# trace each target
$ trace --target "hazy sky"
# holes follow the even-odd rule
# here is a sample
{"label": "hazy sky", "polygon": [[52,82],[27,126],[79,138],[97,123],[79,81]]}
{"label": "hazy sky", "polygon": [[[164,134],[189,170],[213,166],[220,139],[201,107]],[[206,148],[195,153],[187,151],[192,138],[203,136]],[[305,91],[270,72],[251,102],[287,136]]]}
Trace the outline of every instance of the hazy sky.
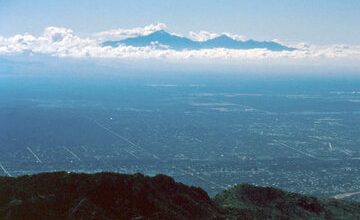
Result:
{"label": "hazy sky", "polygon": [[79,33],[86,34],[117,28],[130,28],[159,22],[166,23],[169,31],[186,34],[190,31],[196,31],[205,30],[213,32],[229,32],[244,35],[250,38],[265,40],[279,39],[288,42],[305,42],[319,44],[360,44],[360,0],[266,0],[262,1],[258,0],[245,1],[241,0],[219,0],[209,1],[201,0],[197,1],[189,0],[174,1],[170,0],[132,0],[126,1],[122,0],[63,0],[59,1],[51,0],[0,0],[0,35],[7,37],[19,33],[27,32],[40,35],[47,26],[63,26],[75,30]]}

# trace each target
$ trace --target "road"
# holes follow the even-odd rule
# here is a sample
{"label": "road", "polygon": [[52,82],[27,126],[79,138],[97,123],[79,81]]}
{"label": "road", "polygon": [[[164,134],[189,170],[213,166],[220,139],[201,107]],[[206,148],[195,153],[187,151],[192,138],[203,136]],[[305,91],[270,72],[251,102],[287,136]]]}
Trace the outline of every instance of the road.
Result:
{"label": "road", "polygon": [[338,194],[333,197],[336,199],[344,199],[348,197],[354,196],[355,195],[359,195],[360,193],[360,191],[356,192],[354,192],[346,193]]}

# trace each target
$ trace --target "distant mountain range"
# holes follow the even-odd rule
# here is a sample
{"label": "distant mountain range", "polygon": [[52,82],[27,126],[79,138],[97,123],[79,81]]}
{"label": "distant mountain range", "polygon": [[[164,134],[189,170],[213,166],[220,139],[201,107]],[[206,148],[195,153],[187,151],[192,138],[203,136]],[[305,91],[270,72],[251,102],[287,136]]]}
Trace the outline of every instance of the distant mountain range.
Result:
{"label": "distant mountain range", "polygon": [[139,36],[125,39],[117,41],[109,41],[103,42],[102,46],[107,46],[116,47],[120,45],[125,45],[137,47],[141,47],[152,46],[165,49],[167,48],[177,50],[192,49],[190,50],[203,49],[223,48],[232,49],[256,49],[260,48],[267,49],[273,51],[292,51],[296,48],[291,48],[275,42],[271,41],[258,41],[252,40],[242,41],[236,40],[226,35],[222,35],[206,41],[195,41],[185,37],[181,37],[176,35],[171,34],[163,30],[160,30],[144,36]]}
{"label": "distant mountain range", "polygon": [[269,187],[257,187],[245,184],[236,186],[218,194],[214,198],[210,198],[206,192],[200,188],[192,187],[176,182],[170,177],[163,175],[158,175],[154,177],[147,177],[141,174],[128,175],[111,173],[81,174],[58,172],[56,173],[44,173],[31,176],[11,177],[0,177],[0,219],[44,220],[83,219],[113,220],[124,219],[166,219],[171,220],[204,219],[245,219],[252,220],[273,219],[294,220],[311,219],[315,220],[360,219],[360,203],[332,199],[318,198],[292,193]]}

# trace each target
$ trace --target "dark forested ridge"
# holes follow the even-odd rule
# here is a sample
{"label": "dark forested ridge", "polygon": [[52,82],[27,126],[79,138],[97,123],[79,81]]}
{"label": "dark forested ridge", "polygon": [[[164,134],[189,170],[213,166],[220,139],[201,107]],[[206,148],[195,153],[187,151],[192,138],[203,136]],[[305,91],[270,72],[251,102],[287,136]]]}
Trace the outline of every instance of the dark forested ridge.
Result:
{"label": "dark forested ridge", "polygon": [[29,176],[13,177],[0,177],[0,219],[95,219],[360,219],[360,204],[337,200],[327,199],[320,199],[287,192],[272,188],[265,188],[248,185],[239,185],[216,195],[213,199],[201,188],[187,186],[176,182],[170,177],[163,175],[158,175],[154,177],[148,177],[141,174],[128,175],[111,173],[81,174],[61,172],[40,174]]}

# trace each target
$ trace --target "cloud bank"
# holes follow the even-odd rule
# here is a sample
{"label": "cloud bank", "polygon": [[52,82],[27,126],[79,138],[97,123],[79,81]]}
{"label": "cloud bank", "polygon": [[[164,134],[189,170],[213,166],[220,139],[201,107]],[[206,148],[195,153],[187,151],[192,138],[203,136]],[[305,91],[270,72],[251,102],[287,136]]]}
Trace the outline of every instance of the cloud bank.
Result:
{"label": "cloud bank", "polygon": [[147,26],[143,27],[139,27],[130,29],[124,29],[120,28],[118,29],[114,29],[97,33],[94,34],[94,38],[95,37],[102,40],[122,39],[130,37],[141,36],[150,34],[157,31],[166,29],[167,25],[163,23],[158,23],[156,24],[151,24]]}
{"label": "cloud bank", "polygon": [[[162,29],[167,28],[165,24],[159,23],[140,28],[128,29],[117,29],[96,33],[87,37],[79,37],[73,30],[62,27],[49,27],[44,30],[43,34],[39,36],[35,36],[29,33],[15,35],[7,38],[0,36],[0,55],[33,54],[37,54],[61,57],[86,58],[103,58],[126,59],[154,59],[179,62],[185,61],[190,62],[202,61],[221,62],[232,64],[244,62],[266,62],[293,63],[306,63],[314,65],[318,63],[340,63],[344,65],[352,65],[359,68],[360,54],[360,46],[338,45],[319,46],[303,43],[286,45],[297,48],[295,51],[271,51],[264,49],[255,49],[247,50],[218,48],[214,49],[188,50],[177,51],[169,49],[160,49],[157,47],[143,47],[121,46],[115,48],[111,47],[104,47],[100,44],[106,39],[119,39],[133,36],[146,35]],[[202,41],[221,35],[204,31],[197,32],[189,32],[190,37],[197,40]],[[244,36],[224,33],[233,38],[243,40]]]}

